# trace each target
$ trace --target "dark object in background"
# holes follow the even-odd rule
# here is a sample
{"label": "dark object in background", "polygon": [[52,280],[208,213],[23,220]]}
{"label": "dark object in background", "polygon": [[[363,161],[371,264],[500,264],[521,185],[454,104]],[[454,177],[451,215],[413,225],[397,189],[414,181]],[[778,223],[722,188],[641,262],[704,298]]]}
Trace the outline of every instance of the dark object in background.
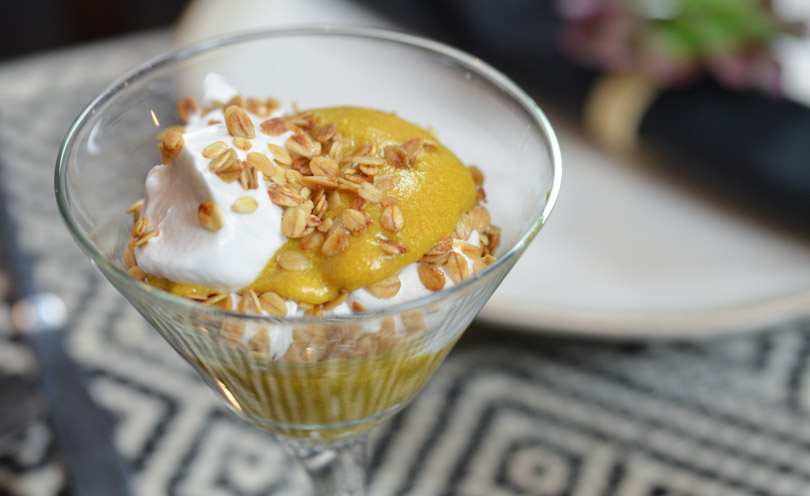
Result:
{"label": "dark object in background", "polygon": [[0,60],[44,50],[58,48],[69,44],[97,39],[172,24],[177,18],[188,0],[140,0],[132,2],[101,0],[11,0],[3,2],[3,27],[0,31]]}
{"label": "dark object in background", "polygon": [[[666,160],[667,165],[679,168],[684,175],[736,199],[737,203],[756,213],[766,213],[806,232],[810,231],[810,108],[754,92],[731,92],[707,79],[689,87],[660,92],[644,114],[639,129],[640,141],[676,160]],[[412,0],[397,2],[382,0],[358,0],[364,4],[421,33],[444,41],[475,54],[511,76],[544,104],[558,107],[582,121],[587,97],[601,73],[575,63],[560,51],[560,34],[563,24],[551,0]]]}

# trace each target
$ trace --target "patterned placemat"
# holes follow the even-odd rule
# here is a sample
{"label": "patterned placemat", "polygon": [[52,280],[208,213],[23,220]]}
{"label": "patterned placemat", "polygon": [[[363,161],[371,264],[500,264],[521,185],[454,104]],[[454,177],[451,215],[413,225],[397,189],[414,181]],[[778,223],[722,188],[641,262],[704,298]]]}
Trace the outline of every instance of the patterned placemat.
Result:
{"label": "patterned placemat", "polygon": [[[504,329],[474,325],[410,408],[374,432],[371,450],[370,495],[569,495],[573,496],[734,495],[810,495],[810,378],[807,373],[810,345],[809,322],[795,322],[757,333],[710,342],[643,345],[566,342],[508,333]],[[277,441],[250,428],[229,414],[202,382],[92,267],[72,242],[58,217],[52,193],[53,166],[59,144],[73,116],[117,75],[168,47],[168,33],[159,32],[23,60],[0,66],[0,159],[4,165],[0,185],[12,198],[12,213],[20,226],[23,245],[33,259],[38,285],[62,295],[70,310],[68,351],[89,372],[92,395],[117,418],[116,442],[134,468],[138,494],[176,496],[295,495],[305,493],[305,476]],[[44,415],[31,423],[17,452],[0,457],[0,495],[47,496],[68,494],[59,460],[60,454]],[[26,372],[34,368],[23,345],[6,338],[0,344],[0,366]],[[8,329],[8,308],[0,306],[0,331]]]}

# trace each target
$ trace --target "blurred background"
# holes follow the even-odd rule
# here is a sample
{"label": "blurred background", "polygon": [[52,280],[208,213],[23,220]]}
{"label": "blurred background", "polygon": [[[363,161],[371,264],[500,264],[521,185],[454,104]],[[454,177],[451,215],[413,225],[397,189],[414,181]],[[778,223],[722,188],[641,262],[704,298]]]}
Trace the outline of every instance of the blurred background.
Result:
{"label": "blurred background", "polygon": [[[90,375],[92,395],[118,419],[118,444],[132,465],[143,494],[261,494],[274,487],[277,494],[294,494],[299,482],[282,449],[229,418],[216,400],[92,269],[67,238],[52,201],[52,164],[68,125],[89,101],[123,73],[161,53],[215,35],[262,27],[302,24],[360,24],[419,33],[464,49],[513,77],[543,107],[559,136],[564,164],[563,190],[552,218],[416,404],[375,437],[372,473],[373,494],[810,495],[810,99],[810,2],[803,0],[415,0],[396,2],[377,0],[143,0],[136,2],[30,0],[6,3],[0,45],[0,160],[7,169],[0,186],[9,192],[25,250],[31,255],[38,281],[64,297],[72,316],[68,350]],[[20,454],[0,457],[0,495],[67,495],[55,444],[41,423]],[[25,355],[19,342],[0,346],[0,358]],[[33,364],[1,358],[0,363],[31,371]],[[0,303],[0,331],[10,311]]]}
{"label": "blurred background", "polygon": [[0,59],[7,59],[46,50],[63,48],[73,44],[100,39],[137,31],[169,26],[177,20],[187,0],[145,0],[137,2],[113,2],[101,0],[32,0],[23,2],[6,2],[4,18],[10,20],[0,34]]}

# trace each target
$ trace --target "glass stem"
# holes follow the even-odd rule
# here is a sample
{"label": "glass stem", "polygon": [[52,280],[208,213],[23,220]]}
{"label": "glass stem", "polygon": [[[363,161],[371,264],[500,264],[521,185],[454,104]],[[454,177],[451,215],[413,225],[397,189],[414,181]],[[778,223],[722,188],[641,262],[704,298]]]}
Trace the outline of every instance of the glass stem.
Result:
{"label": "glass stem", "polygon": [[296,457],[308,473],[313,486],[315,496],[365,496],[366,472],[366,456],[367,434],[361,435],[337,444],[323,446],[319,446],[287,440]]}

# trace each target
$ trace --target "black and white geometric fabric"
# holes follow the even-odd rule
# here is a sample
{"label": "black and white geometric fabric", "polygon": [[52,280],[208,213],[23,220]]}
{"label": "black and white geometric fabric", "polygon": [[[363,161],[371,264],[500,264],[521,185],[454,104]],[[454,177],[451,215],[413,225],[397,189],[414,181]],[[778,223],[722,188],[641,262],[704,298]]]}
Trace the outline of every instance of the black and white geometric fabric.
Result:
{"label": "black and white geometric fabric", "polygon": [[[637,496],[810,495],[810,322],[793,322],[754,334],[696,343],[618,344],[567,342],[511,333],[476,323],[410,407],[374,432],[370,452],[370,494],[408,496]],[[280,443],[235,419],[192,371],[95,270],[74,245],[57,214],[52,191],[53,167],[58,146],[69,124],[87,102],[119,74],[168,47],[169,35],[158,32],[6,64],[0,68],[0,158],[3,164],[0,186],[9,194],[23,245],[33,260],[38,286],[59,293],[70,309],[68,352],[88,371],[92,396],[117,418],[116,443],[133,468],[137,493],[148,496],[245,496],[306,494],[306,477]],[[15,452],[0,457],[0,496],[69,496],[60,462],[60,451],[47,426],[47,405],[43,405]],[[1,332],[0,365],[30,371],[33,367],[23,346]],[[0,332],[8,328],[8,308],[0,305]]]}

